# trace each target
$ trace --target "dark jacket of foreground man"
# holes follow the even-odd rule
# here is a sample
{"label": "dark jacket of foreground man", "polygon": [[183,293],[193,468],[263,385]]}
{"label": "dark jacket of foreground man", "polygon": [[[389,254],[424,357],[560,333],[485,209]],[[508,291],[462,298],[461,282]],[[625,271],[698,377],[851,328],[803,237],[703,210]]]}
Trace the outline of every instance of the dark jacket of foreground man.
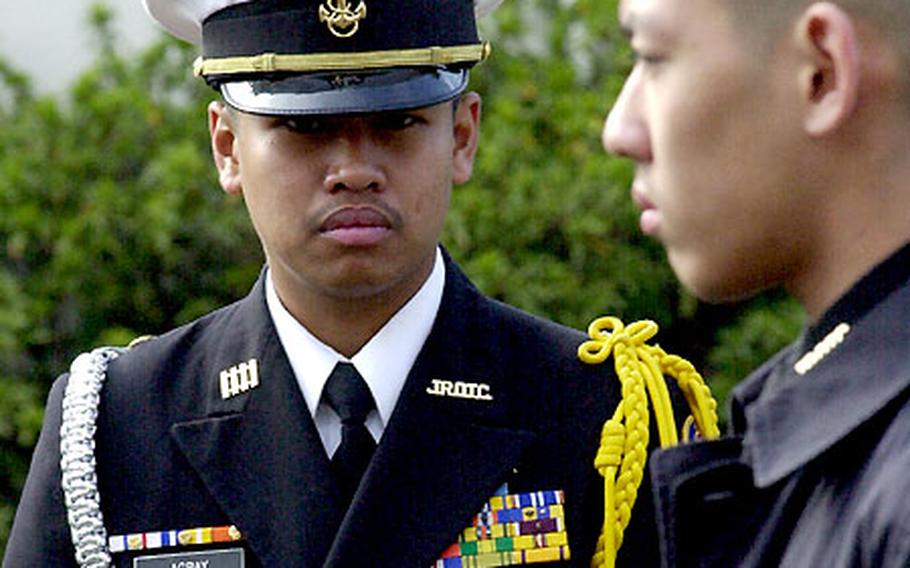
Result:
{"label": "dark jacket of foreground man", "polygon": [[[554,565],[587,567],[603,520],[603,482],[592,466],[602,424],[621,398],[611,364],[588,367],[576,358],[583,334],[531,316],[482,296],[448,258],[444,295],[434,327],[416,361],[349,512],[341,510],[325,451],[267,311],[262,277],[247,298],[135,348],[112,363],[102,395],[97,442],[102,509],[109,535],[234,524],[243,532],[247,567],[429,567],[504,482],[511,492],[564,489],[572,560]],[[59,427],[64,375],[52,388],[45,422],[4,560],[4,568],[75,566],[60,490]],[[655,566],[658,562],[651,496],[643,486],[620,556],[620,566]],[[260,386],[224,401],[219,394],[219,371],[253,358],[259,359]],[[468,400],[427,394],[435,379],[489,384],[493,401]],[[114,564],[126,568],[141,553],[115,553]]]}
{"label": "dark jacket of foreground man", "polygon": [[[651,470],[660,501],[659,510],[664,567],[771,568],[904,568],[910,565],[910,316],[910,247],[904,248],[864,278],[795,343],[750,376],[734,393],[732,417],[735,438],[718,442],[702,443],[659,452],[652,459]],[[803,357],[824,342],[832,349],[818,348],[821,358]],[[839,333],[829,334],[843,324],[851,326],[838,344]],[[797,361],[817,363],[800,375]]]}

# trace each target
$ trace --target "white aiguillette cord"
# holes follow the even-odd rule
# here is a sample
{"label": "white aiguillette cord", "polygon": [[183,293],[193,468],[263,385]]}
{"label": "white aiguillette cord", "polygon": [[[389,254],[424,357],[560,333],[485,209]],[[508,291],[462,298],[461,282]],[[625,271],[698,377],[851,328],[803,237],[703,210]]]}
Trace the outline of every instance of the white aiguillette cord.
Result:
{"label": "white aiguillette cord", "polygon": [[95,448],[95,435],[101,392],[109,363],[125,352],[127,348],[102,347],[81,355],[73,361],[63,398],[60,437],[62,487],[68,522],[77,561],[82,568],[110,568],[111,556],[101,510],[96,471]]}

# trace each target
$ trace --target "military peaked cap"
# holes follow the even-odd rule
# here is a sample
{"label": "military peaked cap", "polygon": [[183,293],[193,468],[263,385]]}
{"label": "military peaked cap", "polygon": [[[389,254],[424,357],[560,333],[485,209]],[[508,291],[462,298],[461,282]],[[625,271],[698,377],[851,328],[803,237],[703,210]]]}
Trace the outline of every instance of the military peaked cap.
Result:
{"label": "military peaked cap", "polygon": [[489,46],[478,37],[476,18],[493,9],[502,0],[283,0],[142,0],[148,12],[173,35],[202,46],[202,54],[195,64],[195,73],[220,90],[228,104],[247,112],[263,114],[340,114],[416,108],[435,104],[454,98],[466,88],[469,68],[489,55]]}

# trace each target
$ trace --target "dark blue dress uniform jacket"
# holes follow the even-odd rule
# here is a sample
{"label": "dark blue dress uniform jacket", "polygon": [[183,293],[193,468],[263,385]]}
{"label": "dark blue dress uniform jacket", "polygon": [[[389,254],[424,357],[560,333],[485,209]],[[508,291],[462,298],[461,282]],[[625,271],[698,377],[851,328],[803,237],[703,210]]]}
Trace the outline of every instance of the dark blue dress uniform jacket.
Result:
{"label": "dark blue dress uniform jacket", "polygon": [[[97,438],[101,500],[109,535],[234,524],[244,533],[247,567],[429,567],[505,481],[511,492],[564,489],[572,560],[559,565],[587,567],[602,523],[603,483],[592,466],[602,424],[621,396],[611,365],[586,366],[575,355],[583,334],[525,314],[482,296],[447,257],[445,294],[434,327],[417,359],[350,510],[342,510],[326,454],[267,311],[262,278],[247,298],[129,351],[111,364],[103,392]],[[60,487],[58,435],[64,376],[52,388],[45,422],[3,564],[5,568],[74,566]],[[652,500],[644,487],[621,553],[626,566],[657,565]],[[219,392],[219,371],[255,357],[259,362],[260,386],[224,401]],[[426,392],[434,379],[489,384],[492,402],[433,396]],[[115,566],[131,566],[136,553],[114,554]]]}
{"label": "dark blue dress uniform jacket", "polygon": [[[658,498],[662,549],[665,568],[733,567],[804,568],[902,568],[910,566],[910,251],[903,249],[864,278],[801,339],[751,375],[735,392],[732,413],[734,438],[661,451],[652,458],[651,469]],[[797,374],[793,365],[842,321],[852,326],[844,341],[804,375]]]}

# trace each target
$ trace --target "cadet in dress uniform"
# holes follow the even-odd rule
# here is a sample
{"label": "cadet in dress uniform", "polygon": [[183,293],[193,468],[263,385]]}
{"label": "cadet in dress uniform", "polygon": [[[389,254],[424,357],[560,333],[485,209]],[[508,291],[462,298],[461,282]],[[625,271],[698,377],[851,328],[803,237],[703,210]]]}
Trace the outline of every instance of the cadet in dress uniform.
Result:
{"label": "cadet in dress uniform", "polygon": [[606,150],[636,161],[632,195],[642,209],[641,228],[661,241],[680,280],[704,300],[721,301],[742,298],[771,287],[782,286],[804,306],[809,324],[799,339],[747,378],[733,393],[731,438],[658,452],[650,466],[657,498],[663,567],[905,567],[910,565],[910,327],[910,154],[905,149],[910,136],[910,4],[884,0],[834,1],[623,0],[618,13],[639,57],[603,129]]}
{"label": "cadet in dress uniform", "polygon": [[[50,392],[45,421],[3,563],[5,568],[78,566],[250,568],[489,566],[517,564],[588,566],[603,522],[603,481],[593,465],[603,423],[622,397],[616,378],[580,361],[576,353],[584,335],[490,300],[479,293],[438,244],[452,186],[469,180],[477,143],[481,98],[465,90],[469,68],[487,55],[489,47],[478,38],[471,0],[145,0],[148,11],[173,34],[203,46],[195,70],[224,97],[208,110],[213,156],[224,191],[242,196],[265,251],[267,264],[247,298],[130,349],[100,349],[79,358]],[[641,498],[620,555],[621,566],[649,566],[657,562],[652,510],[647,496]]]}

